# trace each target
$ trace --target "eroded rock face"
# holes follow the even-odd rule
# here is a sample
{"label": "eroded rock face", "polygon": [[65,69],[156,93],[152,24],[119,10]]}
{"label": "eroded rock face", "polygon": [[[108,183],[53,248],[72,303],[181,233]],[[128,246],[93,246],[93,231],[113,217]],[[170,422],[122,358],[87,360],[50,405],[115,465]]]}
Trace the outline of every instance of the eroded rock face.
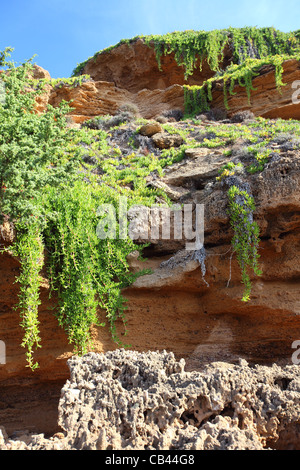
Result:
{"label": "eroded rock face", "polygon": [[[300,119],[300,107],[299,100],[293,103],[293,95],[296,91],[292,84],[300,79],[300,62],[296,60],[288,60],[283,63],[283,73],[282,80],[285,85],[278,90],[276,86],[275,72],[273,67],[267,67],[261,70],[259,76],[253,79],[253,89],[251,92],[251,101],[249,104],[247,93],[245,87],[236,86],[233,91],[234,95],[228,95],[229,114],[230,116],[241,110],[250,110],[256,116],[261,116],[268,119],[278,118],[287,119]],[[213,95],[213,100],[211,106],[225,110],[223,88],[223,84],[217,82]]]}
{"label": "eroded rock face", "polygon": [[[186,80],[184,78],[184,67],[177,65],[173,54],[166,55],[161,58],[161,71],[159,68],[154,47],[147,46],[142,39],[140,39],[130,44],[123,44],[115,48],[108,52],[104,52],[98,55],[87,63],[82,72],[84,74],[88,74],[96,81],[106,81],[114,83],[118,87],[136,93],[144,89],[152,90],[161,89],[165,89],[175,84],[182,85],[187,84],[192,85],[201,83],[214,75],[206,61],[204,60],[202,69],[200,72],[200,64],[195,70],[194,74]],[[229,61],[225,54],[224,63],[221,68]]]}
{"label": "eroded rock face", "polygon": [[243,360],[236,366],[220,363],[211,364],[202,372],[186,372],[184,360],[176,361],[173,354],[150,352],[143,354],[119,350],[102,355],[91,353],[82,358],[74,357],[68,362],[71,374],[62,391],[59,407],[59,423],[65,433],[46,441],[42,435],[29,438],[26,443],[16,443],[0,435],[0,449],[21,447],[29,449],[116,450],[228,450],[300,449],[300,386],[298,365],[282,368],[277,366],[252,368]]}
{"label": "eroded rock face", "polygon": [[[186,255],[185,240],[151,240],[151,245],[145,254],[147,261],[142,262],[132,255],[130,262],[132,270],[150,268],[154,273],[139,278],[124,294],[128,308],[126,312],[128,335],[124,340],[135,350],[140,352],[162,350],[172,351],[177,359],[185,358],[187,371],[200,371],[210,363],[217,361],[235,363],[241,358],[253,365],[292,364],[292,344],[300,338],[299,278],[300,274],[300,160],[299,151],[283,151],[269,161],[264,172],[246,176],[256,203],[255,217],[261,230],[260,263],[263,274],[260,278],[252,276],[253,289],[250,302],[242,302],[243,288],[240,269],[230,246],[233,235],[227,211],[228,203],[226,187],[215,180],[220,168],[233,157],[223,155],[223,150],[202,148],[189,148],[182,161],[167,168],[163,178],[150,174],[147,184],[164,189],[173,203],[205,204],[205,276],[199,259]],[[68,376],[66,361],[72,354],[72,346],[68,342],[65,332],[59,327],[53,310],[57,305],[55,298],[49,299],[49,286],[45,271],[41,292],[40,320],[42,347],[35,356],[41,367],[34,374],[26,368],[25,351],[21,346],[23,333],[18,312],[13,309],[18,302],[18,285],[14,282],[20,271],[19,261],[5,252],[0,258],[0,283],[1,287],[0,308],[1,321],[0,338],[6,344],[7,364],[0,367],[0,423],[6,427],[9,434],[17,430],[27,429],[52,433],[57,429],[57,405],[61,388]],[[108,328],[94,328],[92,334],[96,353],[105,353],[118,347],[112,341]],[[14,235],[13,228],[6,223],[0,230],[1,242],[8,246]],[[124,329],[120,321],[117,325],[119,337],[123,339]],[[101,321],[105,319],[105,313],[99,312]],[[47,408],[43,405],[46,396]],[[184,122],[175,125],[186,126]]]}
{"label": "eroded rock face", "polygon": [[[99,54],[96,59],[88,62],[83,72],[91,75],[92,80],[84,83],[74,88],[66,84],[55,88],[46,84],[45,93],[39,97],[37,110],[42,113],[48,103],[57,107],[62,100],[68,101],[72,100],[73,109],[70,114],[74,123],[80,123],[99,115],[115,114],[122,104],[131,103],[138,107],[141,116],[147,119],[152,119],[167,111],[178,109],[184,112],[184,84],[195,85],[200,85],[214,74],[204,62],[202,73],[196,68],[194,74],[185,82],[183,67],[178,67],[172,54],[162,58],[162,70],[160,71],[157,64],[154,51],[141,41],[137,41],[134,45],[122,45],[107,53]],[[256,116],[261,116],[267,118],[300,119],[300,105],[297,100],[293,100],[293,95],[296,91],[293,85],[300,77],[300,62],[294,59],[283,62],[283,75],[282,80],[285,85],[279,91],[276,86],[275,71],[273,66],[262,68],[258,77],[254,77],[250,104],[245,87],[235,86],[233,95],[228,93],[229,117],[239,111],[250,110]],[[224,85],[221,81],[214,84],[212,93],[213,99],[210,106],[225,112],[224,93]],[[42,75],[48,73],[43,70],[34,72]]]}
{"label": "eroded rock face", "polygon": [[59,105],[63,100],[68,101],[72,100],[70,116],[75,123],[80,123],[97,116],[111,114],[116,114],[119,108],[125,104],[134,104],[138,109],[141,116],[147,119],[151,119],[167,111],[174,109],[184,109],[184,97],[183,88],[178,85],[174,85],[162,90],[158,89],[154,90],[145,89],[135,93],[130,92],[125,89],[116,87],[113,83],[102,81],[88,81],[80,86],[74,87],[66,85],[52,89],[50,93],[46,94],[39,98],[40,102],[39,110],[43,109],[41,104],[46,102],[55,107]]}
{"label": "eroded rock face", "polygon": [[[270,161],[263,173],[250,176],[248,180],[256,205],[255,217],[261,230],[260,265],[263,272],[262,277],[252,277],[253,287],[250,303],[241,302],[243,287],[240,282],[240,272],[235,255],[232,258],[231,243],[233,233],[228,224],[228,203],[226,189],[221,183],[214,182],[220,167],[225,164],[224,157],[213,150],[208,154],[189,150],[189,158],[169,169],[162,180],[153,180],[153,186],[163,184],[169,189],[168,194],[174,202],[183,201],[187,204],[205,204],[205,221],[206,273],[203,279],[200,264],[186,257],[185,242],[176,247],[176,241],[153,241],[154,252],[165,254],[168,248],[178,254],[161,259],[157,257],[149,263],[153,274],[139,278],[125,296],[129,299],[128,323],[129,333],[128,342],[135,341],[129,331],[137,328],[141,336],[144,329],[144,340],[156,331],[159,349],[166,347],[176,353],[183,346],[183,337],[189,338],[185,345],[185,352],[189,354],[187,365],[192,370],[199,369],[210,361],[230,361],[242,357],[252,363],[268,364],[285,362],[291,364],[291,345],[300,335],[299,296],[300,248],[299,185],[300,165],[299,152],[289,152]],[[143,311],[143,325],[139,326],[135,316],[137,311]],[[172,258],[174,262],[162,265],[163,260]],[[171,331],[162,319],[168,319]],[[179,191],[186,191],[181,200]],[[184,322],[179,312],[184,312]],[[173,347],[169,346],[172,340]]]}

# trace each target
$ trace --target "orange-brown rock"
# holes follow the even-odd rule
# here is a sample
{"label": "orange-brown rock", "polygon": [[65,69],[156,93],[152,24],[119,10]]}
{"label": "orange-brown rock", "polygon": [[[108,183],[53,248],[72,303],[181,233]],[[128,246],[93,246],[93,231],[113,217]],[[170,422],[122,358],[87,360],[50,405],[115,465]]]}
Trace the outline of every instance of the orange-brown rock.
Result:
{"label": "orange-brown rock", "polygon": [[[96,116],[108,114],[115,114],[123,104],[131,103],[137,106],[142,117],[148,119],[155,118],[167,111],[177,109],[184,111],[184,91],[181,80],[175,73],[173,83],[165,81],[159,84],[151,80],[145,71],[148,83],[138,82],[135,89],[125,84],[120,80],[112,80],[113,72],[117,73],[113,67],[109,75],[97,73],[98,69],[102,70],[97,62],[92,61],[88,63],[86,72],[92,73],[96,81],[91,80],[75,87],[66,84],[55,88],[46,85],[45,94],[38,97],[38,111],[42,112],[46,107],[48,103],[56,107],[62,100],[71,101],[72,109],[70,114],[74,122],[79,123]],[[287,60],[283,65],[284,70],[283,77],[284,86],[280,90],[276,88],[274,67],[266,67],[261,70],[259,76],[253,79],[253,91],[251,91],[251,101],[249,104],[246,88],[239,86],[234,87],[234,95],[228,95],[229,117],[241,110],[251,110],[255,116],[261,116],[267,118],[300,119],[300,103],[293,103],[292,97],[296,90],[291,85],[300,79],[300,62],[296,60]],[[211,106],[225,110],[223,84],[220,80],[213,86],[213,100]],[[113,57],[112,64],[118,59],[124,61],[118,65],[121,69],[126,62],[117,51],[128,45],[124,45],[112,51]],[[193,78],[192,84],[201,84],[203,77]],[[163,77],[165,73],[158,70],[157,74]],[[172,56],[167,56],[167,60],[171,60]],[[102,57],[101,53],[98,60]],[[106,57],[106,53],[102,55]]]}
{"label": "orange-brown rock", "polygon": [[[276,84],[274,67],[266,67],[261,70],[259,76],[253,79],[253,89],[251,92],[251,102],[249,105],[246,89],[240,86],[236,86],[233,91],[234,95],[228,94],[229,116],[239,111],[246,110],[251,110],[257,116],[261,116],[265,118],[300,119],[300,104],[294,104],[292,97],[295,92],[295,88],[291,88],[293,83],[300,80],[300,62],[296,60],[289,60],[284,62],[283,67],[284,70],[282,80],[285,85],[278,90]],[[213,92],[213,97],[212,106],[225,110],[223,88],[222,83],[218,82]]]}
{"label": "orange-brown rock", "polygon": [[[174,54],[169,54],[165,56],[161,57],[161,70],[159,69],[154,48],[146,45],[142,39],[139,39],[129,44],[123,44],[109,51],[105,51],[99,54],[87,62],[82,72],[84,74],[88,74],[96,81],[108,81],[113,83],[119,88],[125,89],[133,93],[137,92],[144,89],[154,90],[159,89],[165,89],[175,84],[183,85],[186,84],[192,85],[201,83],[214,75],[212,71],[205,60],[204,60],[201,72],[199,66],[196,67],[193,75],[186,80],[184,78],[184,66],[178,66],[175,60]],[[225,66],[230,58],[230,50],[225,54],[224,63],[221,67]]]}
{"label": "orange-brown rock", "polygon": [[156,147],[160,148],[161,149],[168,149],[172,147],[179,147],[183,144],[184,140],[182,136],[178,135],[173,135],[165,133],[158,133],[154,135],[152,139]]}
{"label": "orange-brown rock", "polygon": [[38,80],[43,79],[50,80],[51,78],[50,73],[46,70],[36,64],[34,64],[32,72],[32,75],[33,79],[37,79]]}
{"label": "orange-brown rock", "polygon": [[117,88],[112,82],[96,81],[90,81],[76,87],[72,87],[67,85],[53,89],[52,90],[48,99],[49,104],[55,107],[63,100],[68,101],[72,101],[71,105],[73,109],[70,114],[74,122],[80,123],[99,115],[115,114],[123,104],[131,103],[137,106],[141,116],[147,119],[151,119],[166,111],[174,109],[184,109],[184,102],[183,89],[180,85],[175,85],[163,90],[150,90],[146,89],[134,94],[125,89]]}
{"label": "orange-brown rock", "polygon": [[[170,169],[161,183],[171,187],[170,194],[186,190],[185,202],[205,204],[205,220],[206,272],[204,279],[198,262],[184,252],[185,242],[170,240],[154,240],[147,254],[149,260],[141,265],[136,256],[131,256],[131,267],[152,268],[153,274],[139,278],[132,287],[123,292],[127,302],[128,335],[124,338],[122,325],[118,324],[118,331],[123,341],[136,351],[165,350],[174,352],[177,358],[186,358],[188,370],[199,369],[211,361],[235,362],[242,358],[253,364],[291,364],[294,341],[300,340],[300,191],[300,152],[291,152],[270,163],[263,173],[250,176],[249,181],[257,205],[256,218],[261,229],[260,262],[263,273],[261,278],[253,277],[253,291],[250,303],[241,302],[243,287],[240,281],[240,270],[231,250],[232,231],[228,219],[226,198],[221,185],[216,185],[213,190],[205,187],[206,183],[217,174],[218,167],[224,164],[223,158],[212,150],[211,154],[196,154]],[[0,256],[0,283],[1,287],[0,310],[0,339],[6,343],[8,364],[0,366],[0,420],[9,432],[26,429],[51,433],[56,431],[57,407],[61,386],[69,376],[66,361],[72,354],[72,347],[68,342],[65,334],[59,327],[52,308],[56,305],[55,299],[49,300],[47,279],[43,282],[41,294],[42,301],[40,312],[42,348],[35,353],[41,368],[33,373],[25,367],[25,352],[21,346],[22,336],[19,314],[13,309],[18,300],[18,286],[14,281],[20,270],[19,262],[7,253]],[[92,330],[96,353],[109,351],[116,348],[106,327]],[[6,225],[1,232],[5,243],[9,244],[13,237],[12,227]]]}
{"label": "orange-brown rock", "polygon": [[159,123],[154,121],[155,122],[150,122],[144,125],[140,128],[139,133],[140,134],[144,136],[151,137],[156,134],[163,132],[163,128],[161,127]]}

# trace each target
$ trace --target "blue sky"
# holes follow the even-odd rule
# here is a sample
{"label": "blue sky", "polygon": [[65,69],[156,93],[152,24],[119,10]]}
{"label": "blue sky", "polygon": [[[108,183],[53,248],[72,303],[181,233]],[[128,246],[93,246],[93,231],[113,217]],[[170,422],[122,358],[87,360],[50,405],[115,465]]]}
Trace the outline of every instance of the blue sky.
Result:
{"label": "blue sky", "polygon": [[0,51],[9,46],[16,48],[12,58],[17,62],[26,60],[36,54],[35,62],[48,70],[53,78],[69,77],[76,65],[91,56],[96,52],[116,43],[123,39],[133,37],[140,34],[164,34],[168,32],[191,29],[198,30],[210,30],[218,28],[252,26],[272,26],[286,32],[300,29],[300,0],[263,0],[259,1],[243,0],[86,0],[1,0],[0,17]]}

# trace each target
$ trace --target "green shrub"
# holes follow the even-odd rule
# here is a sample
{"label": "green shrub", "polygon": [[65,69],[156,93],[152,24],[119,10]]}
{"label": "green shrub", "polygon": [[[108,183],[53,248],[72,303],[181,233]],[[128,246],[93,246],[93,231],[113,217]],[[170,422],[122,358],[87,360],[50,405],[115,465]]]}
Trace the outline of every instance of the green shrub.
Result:
{"label": "green shrub", "polygon": [[125,43],[131,45],[138,39],[142,39],[151,48],[155,50],[158,66],[161,70],[161,59],[162,57],[173,53],[176,61],[178,65],[183,67],[186,79],[194,73],[195,68],[202,68],[205,59],[213,72],[219,72],[224,59],[225,49],[227,45],[233,52],[233,64],[239,65],[245,61],[248,57],[254,59],[262,59],[269,56],[282,55],[292,55],[300,52],[300,39],[299,32],[282,32],[273,28],[258,28],[254,27],[234,28],[230,27],[229,29],[206,31],[197,31],[191,30],[180,32],[177,31],[163,35],[138,36],[131,39],[122,40],[117,44],[102,51],[98,52],[92,57],[78,65],[73,72],[73,76],[81,74],[87,62],[92,60],[96,60],[97,56],[103,53],[107,53]]}
{"label": "green shrub", "polygon": [[[45,250],[47,262],[45,266],[49,276],[51,292],[57,292],[59,303],[56,314],[59,323],[65,330],[76,352],[83,353],[92,347],[90,335],[90,326],[102,324],[106,317],[113,339],[119,344],[123,344],[116,333],[115,322],[119,317],[126,323],[124,316],[124,300],[121,294],[122,288],[130,284],[140,274],[130,274],[126,258],[129,253],[138,249],[131,240],[101,240],[97,237],[96,228],[98,223],[97,208],[104,203],[110,203],[117,207],[119,193],[110,186],[114,183],[110,177],[110,184],[100,186],[96,177],[91,173],[87,174],[81,167],[81,156],[86,150],[80,143],[92,147],[97,145],[100,151],[106,147],[101,144],[106,135],[100,132],[97,136],[86,131],[69,129],[66,125],[66,115],[70,108],[64,103],[57,109],[50,107],[41,116],[35,113],[35,99],[42,90],[41,85],[36,90],[35,83],[29,79],[32,66],[30,61],[19,66],[7,61],[10,51],[6,50],[0,55],[8,73],[2,74],[6,92],[5,104],[0,105],[0,191],[1,217],[7,219],[15,225],[17,234],[13,246],[8,248],[21,262],[21,275],[17,278],[20,288],[18,308],[22,319],[21,325],[24,330],[23,347],[27,349],[27,364],[33,370],[39,365],[33,361],[34,352],[40,345],[38,310],[40,303],[41,272],[45,262]],[[103,321],[99,320],[99,310],[106,312]]]}
{"label": "green shrub", "polygon": [[[97,227],[102,217],[98,210],[104,204],[111,204],[115,209],[118,221],[120,196],[126,197],[128,209],[133,205],[151,206],[161,197],[170,202],[162,190],[150,188],[146,178],[154,172],[161,176],[164,167],[184,158],[184,148],[157,155],[150,153],[139,155],[131,148],[131,153],[124,153],[116,146],[109,143],[113,133],[123,129],[110,129],[118,124],[116,120],[123,122],[136,118],[127,111],[122,111],[118,116],[99,118],[101,124],[97,127],[86,125],[79,129],[68,127],[66,120],[70,107],[65,103],[55,109],[50,106],[43,114],[37,115],[35,111],[37,95],[43,92],[43,82],[38,83],[30,78],[32,69],[31,60],[18,66],[7,60],[10,51],[6,50],[0,56],[8,73],[2,74],[5,85],[5,103],[0,105],[0,191],[1,217],[15,225],[16,238],[12,246],[6,249],[20,259],[21,273],[17,280],[19,284],[19,299],[18,308],[24,333],[22,345],[26,350],[27,364],[33,370],[39,366],[34,359],[34,353],[41,345],[39,317],[40,293],[42,278],[41,273],[47,273],[51,295],[55,294],[58,300],[55,312],[59,325],[64,329],[76,353],[82,354],[92,349],[91,330],[92,325],[108,325],[113,339],[120,346],[128,346],[121,340],[116,328],[117,319],[124,328],[124,336],[127,332],[125,314],[126,304],[121,292],[138,277],[149,271],[143,271],[133,274],[129,269],[127,255],[134,251],[142,252],[143,246],[137,245],[129,238],[119,239],[119,224],[116,222],[116,239],[100,239],[97,235]],[[132,129],[127,135],[135,136]]]}
{"label": "green shrub", "polygon": [[[259,268],[258,263],[259,256],[258,251],[259,241],[259,228],[257,224],[253,219],[253,213],[255,210],[254,200],[247,190],[243,188],[243,185],[239,185],[239,181],[235,178],[228,192],[229,204],[229,212],[231,225],[234,231],[234,236],[232,242],[233,248],[237,255],[238,262],[241,269],[242,279],[242,283],[246,286],[242,301],[249,302],[252,286],[248,270],[251,268],[256,275],[261,276],[262,274]],[[229,177],[227,181],[231,181]]]}

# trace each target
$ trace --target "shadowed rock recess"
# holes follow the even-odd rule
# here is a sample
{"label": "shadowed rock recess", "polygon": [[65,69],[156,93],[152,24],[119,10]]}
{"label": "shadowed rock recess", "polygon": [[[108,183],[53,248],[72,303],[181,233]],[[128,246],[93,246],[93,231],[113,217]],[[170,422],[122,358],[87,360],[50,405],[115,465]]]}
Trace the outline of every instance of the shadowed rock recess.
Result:
{"label": "shadowed rock recess", "polygon": [[[94,177],[97,187],[140,200],[149,196],[153,204],[170,206],[170,237],[163,239],[164,219],[159,220],[160,235],[151,233],[151,208],[147,207],[148,220],[140,222],[135,248],[146,243],[141,260],[139,251],[133,251],[127,257],[130,273],[145,269],[147,273],[122,290],[125,299],[126,335],[122,318],[118,318],[115,325],[121,345],[113,341],[105,311],[99,307],[97,313],[103,326],[92,326],[90,353],[81,357],[74,356],[73,346],[58,321],[59,292],[52,290],[46,264],[41,271],[39,318],[41,346],[33,354],[40,367],[33,372],[27,367],[18,306],[20,287],[16,280],[22,271],[21,262],[10,250],[16,239],[16,231],[8,216],[0,227],[0,248],[5,248],[0,257],[0,339],[6,346],[6,364],[0,364],[0,449],[99,450],[236,450],[300,450],[300,392],[299,365],[295,365],[293,344],[300,340],[300,124],[300,100],[292,101],[293,83],[300,80],[300,32],[288,36],[273,29],[246,29],[135,38],[101,52],[76,67],[73,78],[51,80],[49,73],[36,65],[33,74],[35,88],[44,87],[34,104],[37,115],[43,115],[49,104],[56,108],[63,100],[70,101],[72,108],[67,117],[67,131],[72,134],[81,171],[88,186]],[[254,202],[242,224],[245,233],[256,225],[259,232],[257,259],[260,272],[249,269],[250,297],[245,301],[245,285],[242,281],[238,247],[234,242],[239,219],[233,219],[232,207],[244,208],[247,197]],[[204,247],[200,250],[187,251],[188,233],[179,238],[174,232],[176,210],[186,204],[192,208],[192,227],[196,230],[196,207],[204,205]],[[192,69],[184,61],[192,37],[197,52]],[[266,57],[258,47],[269,42]],[[216,50],[213,56],[207,40],[211,40]],[[138,212],[131,211],[130,220],[136,220]],[[237,196],[230,196],[233,187],[239,191]],[[50,253],[45,245],[45,260]],[[243,63],[250,65],[245,73]],[[251,88],[246,86],[251,75]]]}

